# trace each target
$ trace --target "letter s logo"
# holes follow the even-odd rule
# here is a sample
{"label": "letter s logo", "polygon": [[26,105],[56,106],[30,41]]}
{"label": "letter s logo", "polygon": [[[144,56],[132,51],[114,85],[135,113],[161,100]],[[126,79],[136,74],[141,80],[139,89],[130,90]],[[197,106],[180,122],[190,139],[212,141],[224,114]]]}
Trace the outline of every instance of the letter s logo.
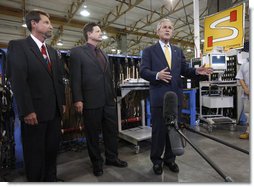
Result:
{"label": "letter s logo", "polygon": [[210,26],[211,29],[218,29],[222,30],[224,29],[228,29],[233,31],[231,35],[215,39],[213,39],[213,43],[216,42],[224,41],[234,39],[237,37],[239,32],[237,28],[228,26],[216,26],[219,24],[226,21],[230,20],[230,16],[229,16],[222,18],[212,23]]}
{"label": "letter s logo", "polygon": [[219,46],[224,47],[225,52],[226,51],[230,49],[236,48],[240,48],[243,46],[244,36],[244,14],[245,16],[244,9],[244,4],[241,4],[241,5],[222,11],[212,15],[205,18],[204,23],[204,37],[205,41],[204,50],[205,53],[212,51],[215,46]]}

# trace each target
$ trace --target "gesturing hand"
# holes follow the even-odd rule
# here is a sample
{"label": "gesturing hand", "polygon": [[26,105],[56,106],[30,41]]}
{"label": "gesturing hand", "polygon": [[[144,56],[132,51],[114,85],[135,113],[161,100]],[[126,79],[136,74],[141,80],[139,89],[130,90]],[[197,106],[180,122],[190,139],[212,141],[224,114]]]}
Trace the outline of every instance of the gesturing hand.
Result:
{"label": "gesturing hand", "polygon": [[158,71],[158,76],[159,80],[161,80],[167,83],[169,83],[169,81],[170,81],[172,77],[169,71],[168,72],[168,67],[165,68],[159,72]]}
{"label": "gesturing hand", "polygon": [[205,64],[200,67],[196,69],[196,72],[200,75],[209,75],[213,73],[213,69],[210,67],[207,68],[206,66],[205,68]]}

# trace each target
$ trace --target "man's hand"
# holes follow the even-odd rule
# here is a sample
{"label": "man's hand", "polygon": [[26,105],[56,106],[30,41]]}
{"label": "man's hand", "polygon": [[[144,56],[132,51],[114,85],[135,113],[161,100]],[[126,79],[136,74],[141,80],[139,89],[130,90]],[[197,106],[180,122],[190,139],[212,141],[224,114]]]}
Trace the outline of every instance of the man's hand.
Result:
{"label": "man's hand", "polygon": [[249,96],[250,92],[248,87],[246,86],[245,90],[244,88],[244,93]]}
{"label": "man's hand", "polygon": [[163,81],[167,83],[169,83],[170,79],[171,81],[172,75],[171,77],[169,70],[168,72],[168,67],[164,69],[159,72],[158,73],[158,79]]}
{"label": "man's hand", "polygon": [[38,124],[37,117],[35,112],[34,112],[32,113],[31,113],[24,117],[24,122],[29,125],[34,125]]}
{"label": "man's hand", "polygon": [[79,102],[75,102],[74,105],[75,110],[79,113],[82,113],[83,111],[83,102],[81,101],[77,101]]}
{"label": "man's hand", "polygon": [[243,79],[240,79],[239,81],[243,89],[245,94],[249,96],[250,92],[249,88]]}
{"label": "man's hand", "polygon": [[196,68],[196,73],[200,75],[209,75],[213,73],[213,69],[210,67],[206,68],[205,65],[204,63],[204,65],[200,66],[202,67]]}
{"label": "man's hand", "polygon": [[63,109],[63,115],[66,111],[66,105],[62,105]]}

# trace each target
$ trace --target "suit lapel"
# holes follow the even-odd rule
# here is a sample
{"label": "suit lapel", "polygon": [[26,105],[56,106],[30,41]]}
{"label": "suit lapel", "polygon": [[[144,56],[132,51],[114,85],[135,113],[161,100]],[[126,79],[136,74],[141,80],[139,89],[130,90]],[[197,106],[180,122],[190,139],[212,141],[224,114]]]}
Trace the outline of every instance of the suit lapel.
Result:
{"label": "suit lapel", "polygon": [[160,59],[160,62],[163,63],[164,66],[168,66],[164,53],[162,50],[162,49],[159,42],[158,41],[155,45],[155,51]]}
{"label": "suit lapel", "polygon": [[[55,57],[55,53],[53,49],[47,45],[47,48],[50,60],[51,64],[52,72],[53,74],[53,70],[55,69],[55,63],[54,62],[56,61]],[[48,71],[48,68],[47,69]]]}
{"label": "suit lapel", "polygon": [[105,69],[104,71],[106,71],[108,67],[109,63],[109,61],[107,56],[102,50],[102,53],[104,57],[106,62]]}
{"label": "suit lapel", "polygon": [[93,61],[96,61],[96,59],[94,55],[93,56],[91,49],[87,46],[86,45],[82,46],[82,47],[86,53],[90,58],[91,59],[93,59]]}
{"label": "suit lapel", "polygon": [[175,46],[171,45],[170,44],[171,48],[171,69],[173,69],[176,64],[174,64],[178,61],[175,60],[177,56],[176,52],[177,53]]}
{"label": "suit lapel", "polygon": [[31,50],[40,62],[42,66],[46,69],[49,74],[51,73],[48,71],[47,63],[46,65],[45,60],[42,55],[38,47],[31,37],[30,35],[28,38],[27,36],[27,40]]}
{"label": "suit lapel", "polygon": [[[95,65],[96,63],[96,67],[97,65],[99,69],[104,72],[101,67],[97,59],[94,55],[92,51],[89,47],[85,45],[84,47],[83,45],[84,50],[86,53],[94,63]],[[103,54],[105,57],[104,53]],[[106,60],[107,62],[107,57]]]}

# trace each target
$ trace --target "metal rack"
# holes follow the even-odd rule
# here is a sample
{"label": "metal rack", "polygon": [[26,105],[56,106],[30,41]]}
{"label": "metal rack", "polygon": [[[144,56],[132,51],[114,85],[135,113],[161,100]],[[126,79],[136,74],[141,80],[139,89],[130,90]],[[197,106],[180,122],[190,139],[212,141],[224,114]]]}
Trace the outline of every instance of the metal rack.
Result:
{"label": "metal rack", "polygon": [[139,142],[145,140],[151,139],[151,128],[150,126],[146,126],[145,115],[145,100],[143,99],[139,102],[141,102],[141,126],[136,127],[123,130],[122,129],[121,109],[121,105],[122,99],[132,91],[137,91],[148,90],[149,88],[149,84],[148,82],[137,79],[136,81],[131,81],[130,83],[126,83],[120,84],[121,94],[121,96],[117,98],[117,103],[118,123],[119,137],[135,145],[135,152],[139,154],[140,149]]}

